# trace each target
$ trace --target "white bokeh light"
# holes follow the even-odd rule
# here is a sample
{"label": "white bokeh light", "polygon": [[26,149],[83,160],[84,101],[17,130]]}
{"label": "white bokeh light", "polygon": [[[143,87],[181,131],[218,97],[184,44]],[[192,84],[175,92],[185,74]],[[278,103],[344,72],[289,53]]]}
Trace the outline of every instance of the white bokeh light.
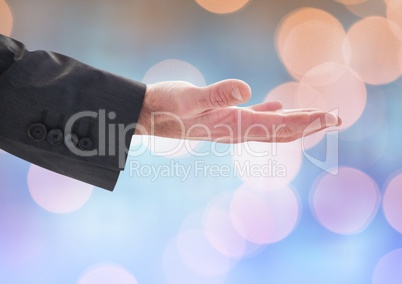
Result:
{"label": "white bokeh light", "polygon": [[230,214],[230,205],[234,192],[230,191],[220,195],[210,202],[204,213],[204,232],[209,242],[217,251],[226,256],[234,259],[238,259],[254,255],[260,252],[263,248],[263,246],[250,242],[244,238],[238,233],[233,225]]}
{"label": "white bokeh light", "polygon": [[327,173],[320,176],[316,181],[311,193],[310,204],[313,212],[316,218],[325,228],[336,233],[346,235],[359,233],[365,229],[372,221],[379,208],[381,196],[378,188],[374,180],[366,174],[356,169],[344,167],[339,169],[338,175],[334,175]]}
{"label": "white bokeh light", "polygon": [[230,215],[234,226],[237,231],[242,237],[251,242],[258,244],[268,244],[280,241],[288,236],[294,230],[300,216],[300,205],[298,199],[293,191],[288,187],[263,186],[256,183],[246,183],[237,190],[233,197],[230,208]]}
{"label": "white bokeh light", "polygon": [[336,110],[342,121],[342,125],[338,128],[343,131],[354,124],[361,116],[365,108],[367,100],[367,92],[365,84],[354,70],[345,65],[336,63],[324,63],[309,70],[305,76],[301,79],[301,84],[314,88],[318,92],[312,92],[305,88],[299,90],[298,95],[298,103],[301,108],[317,108],[323,111],[330,112]]}
{"label": "white bokeh light", "polygon": [[271,185],[283,185],[290,184],[292,181],[298,174],[300,170],[302,162],[302,148],[300,140],[288,143],[272,143],[250,142],[234,145],[235,150],[233,157],[234,168],[237,176],[246,181],[257,181],[268,186]]}
{"label": "white bokeh light", "polygon": [[100,264],[90,268],[84,272],[79,279],[78,284],[114,284],[118,283],[119,284],[139,284],[135,278],[128,270],[121,266],[116,264]]}
{"label": "white bokeh light", "polygon": [[27,180],[30,194],[33,199],[39,206],[48,211],[54,213],[69,213],[79,209],[88,201],[92,194],[94,186],[56,173],[32,164],[29,169]]}
{"label": "white bokeh light", "polygon": [[211,276],[218,276],[225,275],[231,267],[231,260],[227,257],[221,254],[210,245],[203,231],[199,230],[187,230],[179,233],[176,238],[177,246],[180,257],[184,264],[188,266],[192,270],[202,275]]}
{"label": "white bokeh light", "polygon": [[162,261],[165,278],[167,283],[174,284],[206,284],[204,283],[213,284],[223,284],[226,276],[226,274],[217,276],[213,276],[209,275],[201,274],[196,271],[183,262],[182,256],[180,255],[177,244],[177,239],[175,238],[169,242],[164,252]]}
{"label": "white bokeh light", "polygon": [[191,64],[185,61],[174,59],[169,59],[160,62],[149,68],[144,76],[143,81],[146,84],[152,84],[157,83],[163,81],[185,81],[201,87],[206,85],[204,77],[200,71],[195,67]]}

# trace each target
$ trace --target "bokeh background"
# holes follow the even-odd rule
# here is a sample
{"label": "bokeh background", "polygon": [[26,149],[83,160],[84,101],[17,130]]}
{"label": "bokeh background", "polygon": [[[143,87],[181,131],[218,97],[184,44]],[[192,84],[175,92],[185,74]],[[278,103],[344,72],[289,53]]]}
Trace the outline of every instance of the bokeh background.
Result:
{"label": "bokeh background", "polygon": [[[254,95],[248,105],[269,100],[281,100],[287,108],[317,107],[338,113],[344,120],[343,126],[301,141],[277,146],[255,143],[233,146],[202,142],[184,144],[176,140],[134,137],[126,166],[113,193],[55,174],[0,151],[0,283],[80,284],[105,283],[204,283],[248,284],[275,283],[374,283],[379,284],[402,283],[402,111],[402,0],[289,0],[277,1],[255,0],[69,0],[0,0],[0,32],[23,42],[29,50],[41,49],[61,53],[103,70],[146,83],[164,80],[185,80],[200,86],[229,78],[243,79],[251,86]],[[247,146],[256,151],[270,150],[268,155],[257,157],[244,150]],[[189,168],[188,177],[174,168]],[[253,175],[251,168],[244,169],[240,165],[256,166]],[[151,169],[166,170],[156,176]]]}

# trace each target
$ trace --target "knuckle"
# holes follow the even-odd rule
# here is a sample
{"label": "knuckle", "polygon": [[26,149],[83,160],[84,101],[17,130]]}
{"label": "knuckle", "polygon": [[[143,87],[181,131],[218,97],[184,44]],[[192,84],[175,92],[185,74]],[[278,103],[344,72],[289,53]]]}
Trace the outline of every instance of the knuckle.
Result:
{"label": "knuckle", "polygon": [[212,107],[216,108],[228,106],[228,101],[225,95],[225,93],[222,87],[218,86],[216,87],[211,89],[209,93],[209,101]]}

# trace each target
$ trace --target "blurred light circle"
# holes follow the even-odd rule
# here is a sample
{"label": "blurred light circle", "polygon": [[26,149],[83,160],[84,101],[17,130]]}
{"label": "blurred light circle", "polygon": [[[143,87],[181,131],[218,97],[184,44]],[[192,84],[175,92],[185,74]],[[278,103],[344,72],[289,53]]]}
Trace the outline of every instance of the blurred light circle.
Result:
{"label": "blurred light circle", "polygon": [[177,244],[177,239],[175,238],[169,242],[164,252],[162,261],[163,265],[163,269],[165,277],[167,283],[176,284],[206,284],[204,283],[213,284],[223,284],[225,281],[226,274],[218,276],[211,276],[198,273],[192,269],[189,268],[183,261],[178,249]]}
{"label": "blurred light circle", "polygon": [[372,279],[372,284],[398,284],[402,282],[402,271],[401,267],[402,259],[402,249],[397,249],[387,254],[380,259],[375,268]]}
{"label": "blurred light circle", "polygon": [[230,215],[230,204],[233,196],[233,192],[225,193],[217,197],[212,201],[210,203],[206,209],[204,215],[204,232],[210,244],[218,251],[225,256],[237,259],[253,255],[261,251],[262,246],[249,242],[239,235],[239,234],[234,227]]}
{"label": "blurred light circle", "polygon": [[156,64],[149,69],[144,76],[143,81],[146,84],[150,84],[157,83],[163,81],[183,81],[191,83],[197,86],[205,86],[206,84],[204,77],[200,71],[190,63],[181,60],[173,59],[169,59],[160,62]]}
{"label": "blurred light circle", "polygon": [[53,213],[69,213],[77,210],[83,206],[90,198],[94,188],[92,185],[64,176],[32,164],[29,169],[27,180],[29,191],[34,201],[42,208]]}
{"label": "blurred light circle", "polygon": [[402,208],[401,204],[402,196],[402,173],[399,174],[393,177],[389,182],[386,187],[383,199],[383,208],[385,216],[389,224],[396,230],[402,234]]}
{"label": "blurred light circle", "polygon": [[[364,1],[359,1],[362,3],[344,3],[346,8],[352,13],[361,18],[372,16],[385,16],[385,5],[384,0],[366,0]],[[343,2],[350,2],[354,0],[352,0],[346,0]]]}
{"label": "blurred light circle", "polygon": [[206,223],[205,234],[210,244],[221,253],[226,256],[231,258],[240,259],[243,255],[245,248],[245,241],[242,237],[238,235],[231,222],[229,212],[219,208],[208,208],[208,212],[206,214]]}
{"label": "blurred light circle", "polygon": [[5,36],[10,36],[12,32],[13,20],[13,16],[11,11],[10,8],[5,0],[0,0],[0,34],[7,35]]}
{"label": "blurred light circle", "polygon": [[248,241],[258,244],[268,244],[280,241],[288,236],[294,229],[298,221],[300,208],[299,203],[293,191],[288,187],[277,187],[258,184],[246,183],[237,190],[234,194],[230,208],[230,215],[234,226],[239,234]]}
{"label": "blurred light circle", "polygon": [[202,230],[188,230],[186,231],[182,231],[177,235],[176,240],[178,250],[180,258],[185,265],[193,271],[199,274],[207,276],[219,276],[227,274],[227,273],[231,267],[231,263],[230,259],[220,253],[211,246]]}
{"label": "blurred light circle", "polygon": [[[189,63],[184,61],[173,59],[165,60],[151,67],[146,73],[143,79],[144,84],[151,84],[166,81],[185,81],[197,86],[205,86],[206,84],[205,80],[201,72],[195,67]],[[199,141],[189,141],[185,140],[152,136],[147,139],[149,143],[148,146],[156,155],[170,157],[181,157],[195,152],[195,149],[202,143]],[[180,124],[180,118],[172,114],[173,119],[178,120],[178,127]]]}
{"label": "blurred light circle", "polygon": [[286,185],[291,183],[293,179],[297,176],[300,170],[302,162],[302,148],[300,140],[299,140],[288,143],[275,143],[247,142],[234,145],[234,152],[233,159],[235,175],[245,181],[259,181],[260,183],[268,186],[273,185]]}
{"label": "blurred light circle", "polygon": [[[312,96],[316,97],[320,97],[320,94],[316,90],[309,86],[296,82],[289,82],[281,85],[270,91],[266,98],[265,97],[265,102],[281,101],[283,107],[283,111],[295,109],[300,109],[300,105],[298,101],[298,92],[303,94],[308,93]],[[314,146],[320,142],[325,136],[326,131],[324,130],[309,136],[303,137],[304,143],[304,148],[308,149]],[[308,134],[308,127],[307,129],[306,129]]]}
{"label": "blurred light circle", "polygon": [[397,38],[392,30],[388,19],[381,17],[368,17],[354,24],[347,33],[347,43],[350,47],[351,57],[350,65],[359,75],[364,82],[374,85],[386,84],[394,81],[401,75],[400,48],[401,43]]}
{"label": "blurred light circle", "polygon": [[314,88],[318,92],[312,92],[307,88],[300,89],[297,95],[299,106],[302,108],[316,108],[328,112],[336,111],[342,120],[342,125],[338,128],[343,130],[354,124],[362,114],[366,106],[367,94],[366,86],[359,77],[352,69],[345,65],[336,63],[324,63],[310,70],[301,80],[301,84]]}
{"label": "blurred light circle", "polygon": [[248,4],[250,0],[218,0],[220,1],[214,0],[195,0],[201,7],[210,12],[218,14],[226,14],[235,12],[240,10]]}
{"label": "blurred light circle", "polygon": [[114,264],[99,264],[87,270],[79,279],[78,284],[113,284],[117,283],[122,284],[136,284],[138,283],[134,276],[128,271],[124,268],[118,265]]}
{"label": "blurred light circle", "polygon": [[372,221],[379,207],[380,201],[380,192],[374,180],[364,173],[355,168],[340,168],[338,173],[334,175],[327,173],[319,177],[316,181],[312,191],[311,200],[311,205],[314,215],[321,224],[329,230],[339,234],[345,235],[358,233],[364,230]]}
{"label": "blurred light circle", "polygon": [[387,6],[387,8],[396,9],[397,9],[402,5],[402,1],[400,0],[384,0]]}
{"label": "blurred light circle", "polygon": [[393,32],[394,32],[398,39],[402,41],[402,0],[385,0],[387,7],[386,13],[389,20],[391,20],[391,28]]}
{"label": "blurred light circle", "polygon": [[279,101],[283,104],[283,109],[295,109],[299,107],[297,99],[297,93],[300,84],[297,82],[289,82],[278,86],[269,92],[264,101],[265,102],[270,102]]}
{"label": "blurred light circle", "polygon": [[346,34],[342,25],[335,17],[325,11],[313,8],[303,8],[287,15],[277,29],[276,40],[276,46],[279,55],[289,73],[296,79],[301,79],[309,70],[318,65],[328,62],[344,63],[343,49]]}

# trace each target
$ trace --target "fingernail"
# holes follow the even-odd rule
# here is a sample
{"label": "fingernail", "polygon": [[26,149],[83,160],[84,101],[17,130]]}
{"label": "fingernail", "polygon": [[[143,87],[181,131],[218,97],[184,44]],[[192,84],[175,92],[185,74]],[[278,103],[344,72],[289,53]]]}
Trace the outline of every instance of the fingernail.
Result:
{"label": "fingernail", "polygon": [[337,126],[338,124],[338,118],[335,114],[331,113],[327,113],[325,117],[325,123],[327,127]]}
{"label": "fingernail", "polygon": [[240,92],[238,88],[237,88],[233,90],[232,93],[232,97],[237,100],[239,101],[243,101],[243,99]]}

